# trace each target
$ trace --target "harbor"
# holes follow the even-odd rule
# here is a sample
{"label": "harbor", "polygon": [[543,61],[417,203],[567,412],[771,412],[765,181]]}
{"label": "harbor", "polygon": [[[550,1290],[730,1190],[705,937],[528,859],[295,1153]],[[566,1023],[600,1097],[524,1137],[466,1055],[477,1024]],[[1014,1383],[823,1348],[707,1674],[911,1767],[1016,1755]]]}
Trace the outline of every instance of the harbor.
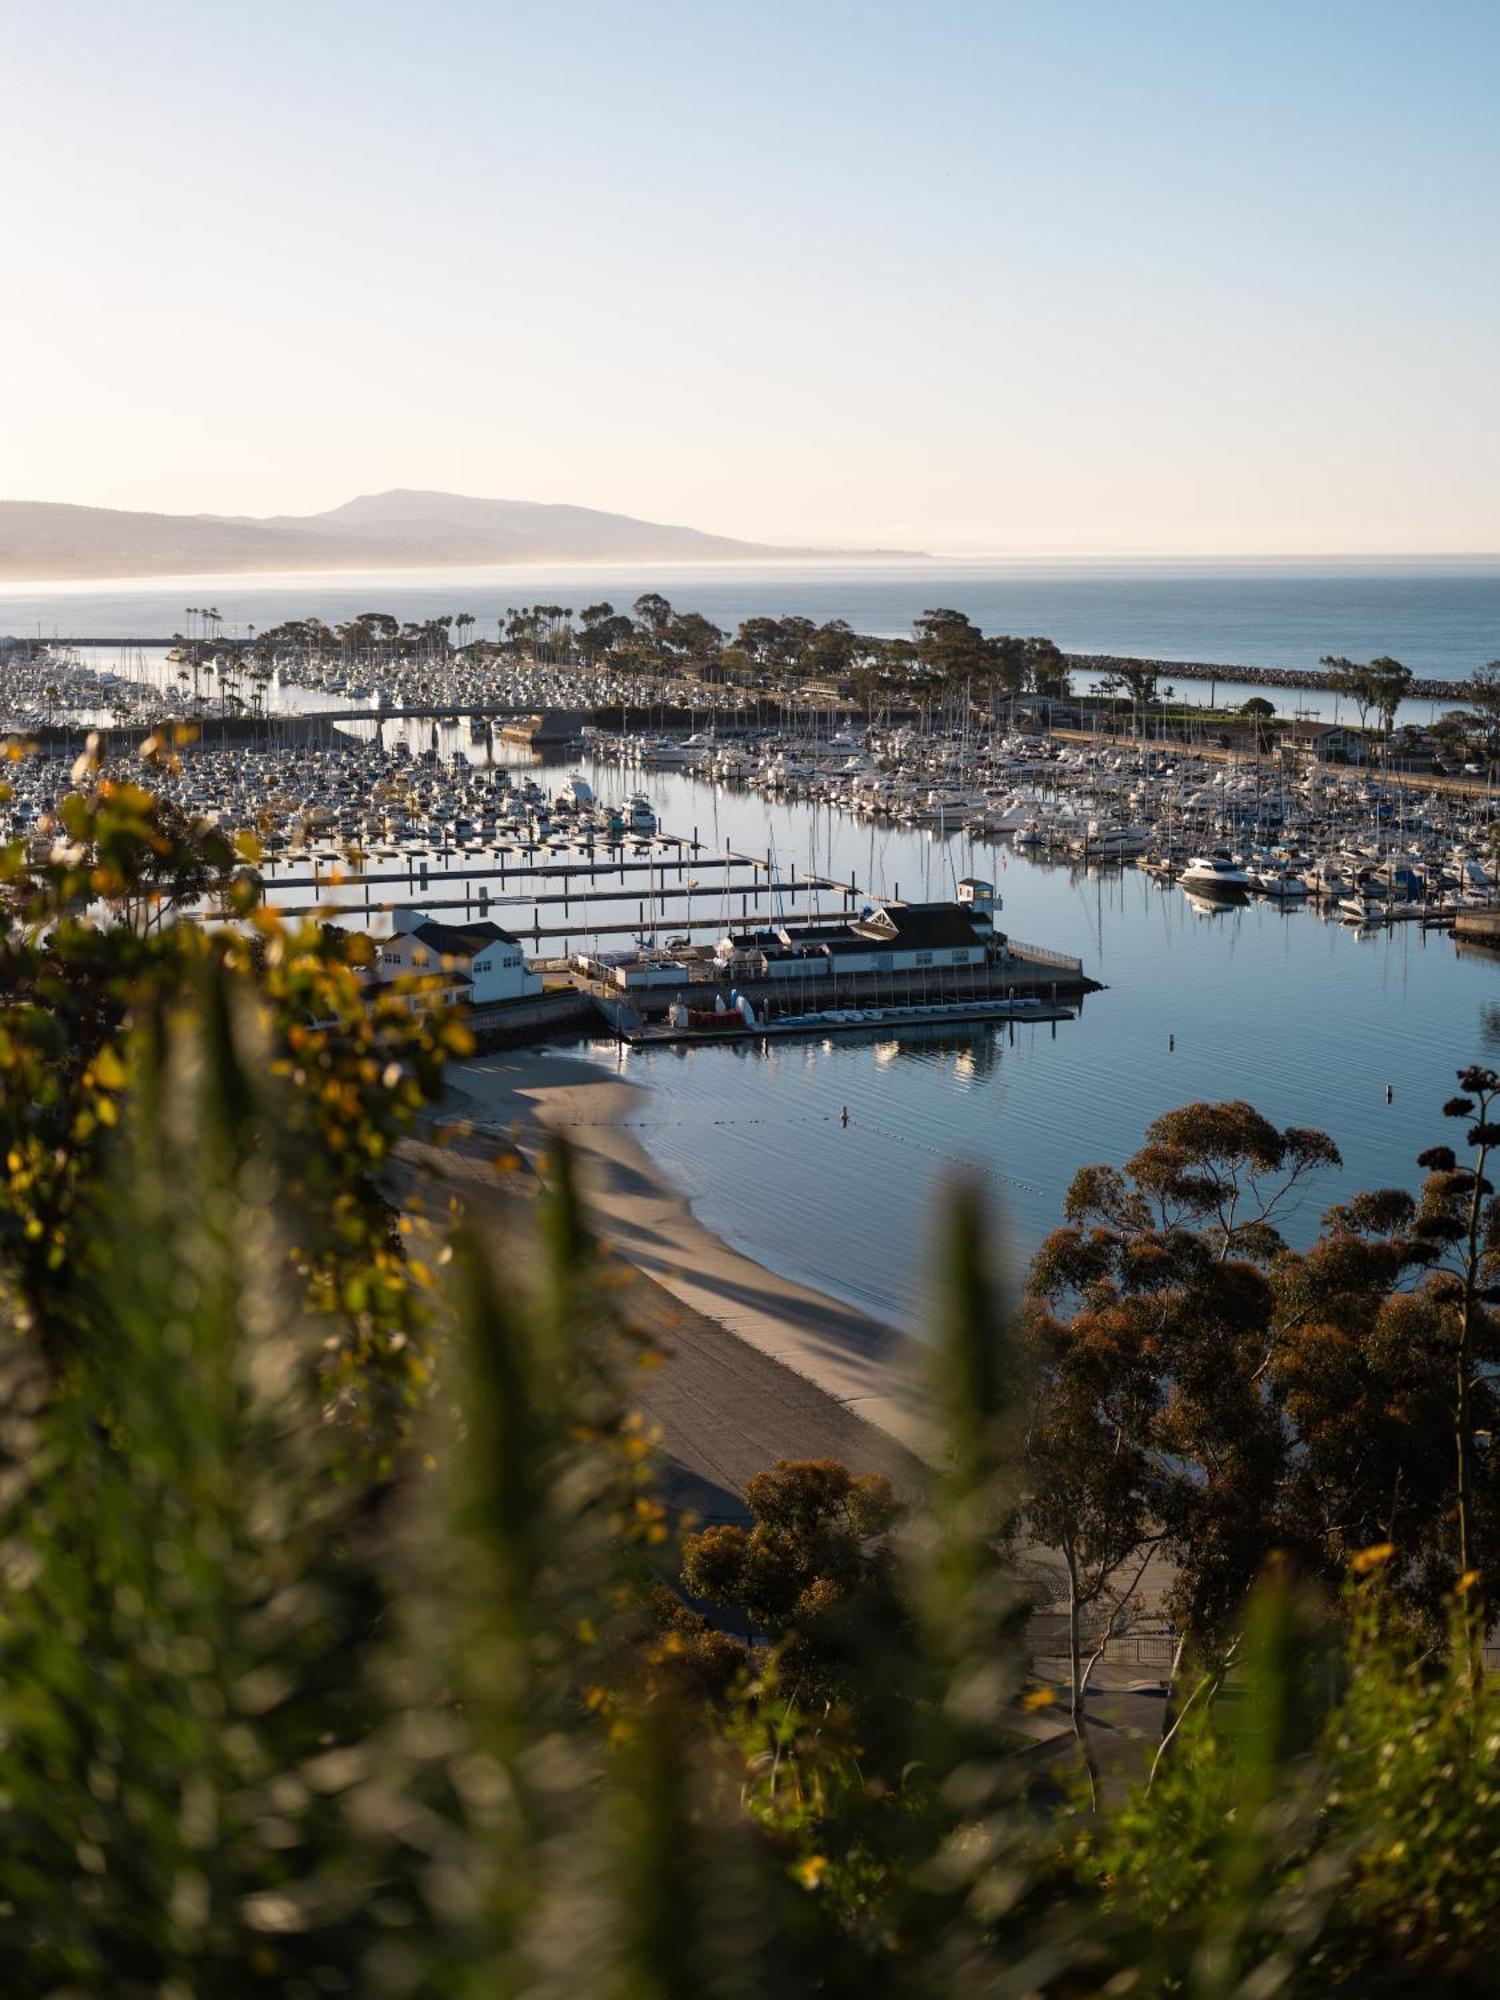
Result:
{"label": "harbor", "polygon": [[[1282,1119],[1325,1123],[1346,1150],[1349,1187],[1408,1183],[1453,1046],[1482,1052],[1498,1035],[1493,842],[1497,806],[1488,774],[1399,771],[1351,749],[1349,734],[1287,726],[1271,750],[1025,725],[957,703],[919,727],[805,704],[760,730],[728,730],[706,704],[693,727],[593,729],[533,748],[467,722],[420,716],[320,726],[316,740],[276,737],[301,704],[363,698],[271,680],[257,737],[218,742],[212,716],[159,781],[177,806],[255,831],[261,893],[278,908],[366,933],[381,959],[402,922],[438,926],[455,948],[437,953],[484,1049],[546,1042],[642,1082],[640,1129],[708,1223],[749,1253],[888,1321],[921,1319],[926,1251],[919,1222],[956,1160],[982,1173],[1004,1218],[1004,1262],[1015,1275],[1055,1221],[1082,1144],[1101,1159],[1125,1158],[1162,1105],[1239,1090]],[[882,912],[956,912],[978,884],[993,891],[993,939],[960,965],[877,964],[876,940],[846,935]],[[69,781],[70,752],[15,765],[8,834],[34,845]],[[511,693],[580,703],[576,671],[526,667]],[[83,721],[104,695],[81,666],[53,704]],[[497,996],[474,961],[498,937],[516,967]],[[450,697],[464,668],[433,653],[427,686]],[[809,1240],[810,1204],[834,1219]]]}
{"label": "harbor", "polygon": [[1029,6],[118,7],[87,0],[7,22],[11,307],[0,553],[0,1294],[6,1337],[0,1951],[14,1993],[63,2000],[867,2000],[1478,2000],[1500,1976],[1500,515],[1493,343],[1500,7]]}

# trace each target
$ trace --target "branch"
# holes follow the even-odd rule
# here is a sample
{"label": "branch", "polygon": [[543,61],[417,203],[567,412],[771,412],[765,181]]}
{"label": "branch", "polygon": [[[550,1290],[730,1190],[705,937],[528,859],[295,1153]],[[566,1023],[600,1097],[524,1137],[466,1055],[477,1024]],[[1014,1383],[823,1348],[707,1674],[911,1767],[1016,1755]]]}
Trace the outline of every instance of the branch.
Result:
{"label": "branch", "polygon": [[1154,1757],[1146,1788],[1149,1793],[1167,1749],[1174,1739],[1187,1715],[1202,1694],[1215,1692],[1227,1673],[1240,1644],[1240,1636],[1236,1635],[1220,1663],[1201,1679],[1162,1738]]}

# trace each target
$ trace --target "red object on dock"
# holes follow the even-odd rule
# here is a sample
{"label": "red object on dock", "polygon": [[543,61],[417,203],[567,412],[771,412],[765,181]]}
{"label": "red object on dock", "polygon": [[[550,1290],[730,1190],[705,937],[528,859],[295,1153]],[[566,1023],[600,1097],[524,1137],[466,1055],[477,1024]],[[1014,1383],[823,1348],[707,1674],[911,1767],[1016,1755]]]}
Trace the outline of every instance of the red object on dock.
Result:
{"label": "red object on dock", "polygon": [[744,1029],[745,1023],[741,1011],[737,1007],[722,1013],[716,1010],[688,1010],[688,1027],[694,1031],[719,1031]]}

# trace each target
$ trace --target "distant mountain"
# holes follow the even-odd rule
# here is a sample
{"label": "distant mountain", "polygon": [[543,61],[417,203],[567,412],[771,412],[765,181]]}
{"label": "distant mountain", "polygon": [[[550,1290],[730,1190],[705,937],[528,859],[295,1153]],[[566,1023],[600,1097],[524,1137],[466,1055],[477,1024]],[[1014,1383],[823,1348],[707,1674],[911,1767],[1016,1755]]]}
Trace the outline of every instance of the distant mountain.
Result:
{"label": "distant mountain", "polygon": [[478,498],[427,491],[397,489],[359,497],[319,515],[260,518],[144,513],[51,503],[0,501],[0,581],[30,581],[283,571],[435,567],[552,562],[637,562],[914,555],[919,552],[888,550],[821,550],[763,545],[581,507]]}

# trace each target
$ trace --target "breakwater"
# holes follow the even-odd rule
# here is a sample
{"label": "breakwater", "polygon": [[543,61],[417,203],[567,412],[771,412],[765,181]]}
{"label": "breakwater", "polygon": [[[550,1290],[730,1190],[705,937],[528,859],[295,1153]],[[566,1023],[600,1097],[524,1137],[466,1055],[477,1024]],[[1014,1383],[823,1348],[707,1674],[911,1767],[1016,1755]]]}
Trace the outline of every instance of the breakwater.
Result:
{"label": "breakwater", "polygon": [[[1094,654],[1065,654],[1069,671],[1099,677],[1144,669],[1167,681],[1175,679],[1241,682],[1270,688],[1333,692],[1332,676],[1324,671],[1278,667],[1264,667]],[[1409,698],[1466,702],[1469,698],[1469,684],[1464,681],[1414,677],[1409,692]]]}

